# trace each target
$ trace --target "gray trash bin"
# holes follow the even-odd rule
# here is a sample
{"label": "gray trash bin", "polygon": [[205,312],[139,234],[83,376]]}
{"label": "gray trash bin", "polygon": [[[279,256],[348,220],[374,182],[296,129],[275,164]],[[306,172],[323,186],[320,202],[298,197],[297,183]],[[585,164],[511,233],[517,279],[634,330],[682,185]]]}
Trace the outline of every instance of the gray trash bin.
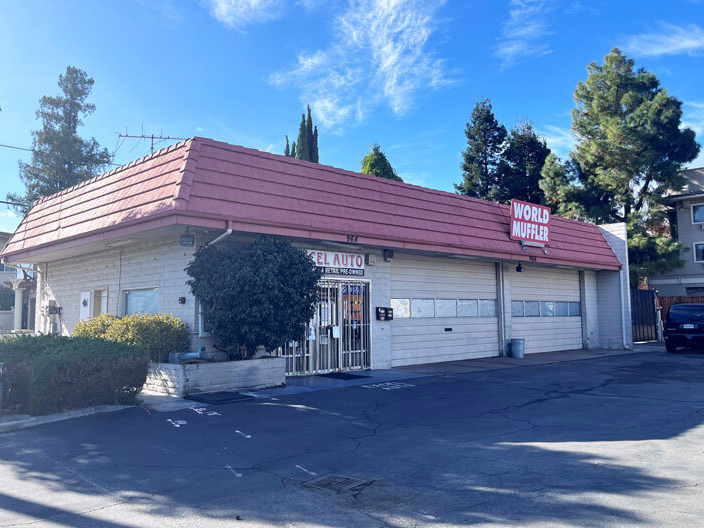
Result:
{"label": "gray trash bin", "polygon": [[525,343],[525,339],[520,338],[516,338],[511,340],[511,357],[518,358],[524,358]]}

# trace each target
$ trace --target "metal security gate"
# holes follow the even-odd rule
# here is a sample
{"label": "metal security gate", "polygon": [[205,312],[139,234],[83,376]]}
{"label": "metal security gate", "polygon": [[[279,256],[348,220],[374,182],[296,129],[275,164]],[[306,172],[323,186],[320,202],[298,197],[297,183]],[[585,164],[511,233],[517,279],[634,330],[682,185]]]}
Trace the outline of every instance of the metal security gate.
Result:
{"label": "metal security gate", "polygon": [[319,282],[319,299],[314,316],[301,340],[287,343],[281,350],[281,355],[286,358],[286,375],[305,375],[370,368],[371,341],[370,330],[370,285],[368,281],[350,281],[324,280]]}
{"label": "metal security gate", "polygon": [[632,324],[634,342],[645,341],[653,341],[658,340],[658,317],[656,303],[656,290],[645,290],[631,289],[631,296]]}

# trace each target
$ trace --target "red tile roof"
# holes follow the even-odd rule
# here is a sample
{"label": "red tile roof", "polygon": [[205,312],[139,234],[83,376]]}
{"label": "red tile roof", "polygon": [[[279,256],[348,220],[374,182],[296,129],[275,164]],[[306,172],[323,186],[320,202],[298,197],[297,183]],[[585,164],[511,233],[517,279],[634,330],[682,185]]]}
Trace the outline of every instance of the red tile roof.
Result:
{"label": "red tile roof", "polygon": [[552,217],[548,253],[536,247],[523,252],[520,243],[509,240],[509,206],[393,181],[196,137],[177,144],[36,202],[2,251],[2,257],[10,261],[51,250],[54,246],[78,245],[127,227],[133,232],[171,224],[228,228],[246,232],[273,234],[318,240],[346,242],[348,234],[359,238],[356,244],[523,261],[534,255],[538,262],[596,269],[620,269],[619,262],[596,225]]}

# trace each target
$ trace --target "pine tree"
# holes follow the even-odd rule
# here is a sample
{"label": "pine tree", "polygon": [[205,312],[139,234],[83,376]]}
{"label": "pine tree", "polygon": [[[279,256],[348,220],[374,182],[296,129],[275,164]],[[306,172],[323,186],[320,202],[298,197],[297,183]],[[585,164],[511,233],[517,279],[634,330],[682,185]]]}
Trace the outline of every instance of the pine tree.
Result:
{"label": "pine tree", "polygon": [[541,171],[550,151],[545,142],[534,130],[532,123],[525,121],[515,126],[510,132],[502,155],[495,172],[495,186],[491,197],[496,201],[507,203],[512,199],[517,199],[540,204],[543,200],[543,193],[540,187]]}
{"label": "pine tree", "polygon": [[470,121],[466,124],[465,134],[467,138],[467,147],[462,154],[463,158],[460,166],[463,172],[463,181],[455,186],[456,192],[468,196],[491,200],[495,199],[496,187],[496,169],[503,151],[507,134],[505,127],[499,124],[494,115],[490,100],[485,98],[477,102],[471,114]]}
{"label": "pine tree", "polygon": [[111,161],[111,156],[107,149],[101,148],[94,138],[86,140],[77,135],[78,128],[83,125],[82,118],[95,112],[95,105],[86,102],[95,81],[79,68],[69,66],[64,74],[59,76],[60,96],[43,96],[36,117],[42,121],[42,129],[33,132],[32,163],[19,162],[19,174],[26,188],[25,195],[8,194],[6,200],[24,204],[16,209],[25,214],[36,199],[53,194],[94,176],[103,171]]}
{"label": "pine tree", "polygon": [[284,156],[289,157],[290,157],[290,150],[289,139],[287,135],[285,136],[286,140],[285,148],[284,152]]}
{"label": "pine tree", "polygon": [[388,160],[385,154],[380,150],[380,146],[375,143],[372,148],[372,149],[363,159],[361,165],[361,173],[372,175],[392,180],[402,182],[402,178],[398,175]]}
{"label": "pine tree", "polygon": [[[682,103],[667,93],[653,74],[642,69],[634,70],[634,62],[615,48],[604,59],[603,66],[592,62],[588,67],[588,79],[578,84],[575,93],[576,107],[572,113],[572,128],[578,143],[571,155],[571,161],[578,170],[569,190],[575,210],[580,209],[587,219],[598,222],[627,222],[629,231],[629,259],[632,286],[637,286],[640,277],[670,271],[682,264],[679,256],[680,244],[669,237],[663,199],[669,191],[678,192],[684,184],[680,171],[684,164],[695,159],[700,148],[691,129],[681,126]],[[549,189],[553,184],[548,181],[542,185]]]}

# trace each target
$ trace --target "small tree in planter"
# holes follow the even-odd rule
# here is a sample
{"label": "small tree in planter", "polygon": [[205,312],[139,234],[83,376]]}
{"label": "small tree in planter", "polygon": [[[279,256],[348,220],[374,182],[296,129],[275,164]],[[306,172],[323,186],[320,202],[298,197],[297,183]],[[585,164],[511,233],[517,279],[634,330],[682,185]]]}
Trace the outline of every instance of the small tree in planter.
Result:
{"label": "small tree in planter", "polygon": [[321,270],[315,266],[304,250],[293,247],[289,242],[269,237],[262,237],[249,246],[234,251],[207,246],[197,251],[193,261],[184,269],[191,278],[187,283],[192,293],[201,304],[202,315],[212,329],[221,347],[234,348],[236,357],[251,358],[259,346],[272,350],[291,340],[298,340],[303,337],[305,328],[314,314],[317,300],[317,283],[321,276]]}

